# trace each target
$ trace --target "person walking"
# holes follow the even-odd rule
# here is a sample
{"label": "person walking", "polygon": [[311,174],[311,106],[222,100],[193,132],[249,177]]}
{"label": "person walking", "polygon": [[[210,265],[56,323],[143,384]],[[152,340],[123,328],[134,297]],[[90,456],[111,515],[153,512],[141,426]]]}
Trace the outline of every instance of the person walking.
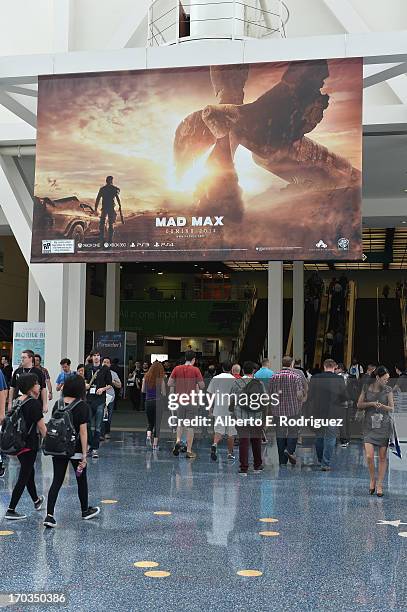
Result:
{"label": "person walking", "polygon": [[108,367],[102,365],[100,353],[96,350],[91,352],[92,364],[85,367],[85,375],[87,395],[87,401],[89,405],[90,413],[89,442],[91,447],[89,451],[93,459],[99,458],[99,449],[102,424],[106,401],[106,392],[108,387],[112,386],[112,378],[111,373]]}
{"label": "person walking", "polygon": [[240,364],[233,364],[232,367],[231,372],[234,377],[234,378],[238,379],[241,378],[241,368]]}
{"label": "person walking", "polygon": [[[337,366],[333,359],[326,359],[323,364],[324,371],[312,377],[309,385],[308,398],[311,413],[314,418],[334,420],[344,418],[346,409],[347,394],[344,379],[334,372]],[[331,471],[331,460],[334,452],[339,429],[337,425],[328,425],[317,430],[318,432],[315,442],[315,447],[318,460],[321,466],[322,471]]]}
{"label": "person walking", "polygon": [[[387,450],[393,427],[392,415],[394,408],[393,390],[387,384],[390,377],[386,367],[379,365],[371,377],[370,383],[366,383],[361,392],[357,405],[358,409],[364,411],[363,426],[363,437],[366,459],[370,476],[369,491],[372,496],[376,490],[377,497],[383,497],[383,482],[387,467]],[[378,474],[376,479],[374,462],[375,448],[378,448],[379,459]]]}
{"label": "person walking", "polygon": [[395,366],[395,371],[397,375],[397,380],[396,385],[399,391],[403,393],[407,393],[407,374],[404,363],[400,363],[396,365]]}
{"label": "person walking", "polygon": [[67,358],[65,358],[60,361],[61,371],[56,380],[56,391],[62,393],[64,384],[67,378],[73,374],[70,368],[72,362]]}
{"label": "person walking", "polygon": [[[3,374],[2,370],[0,370],[0,427],[5,418],[5,411],[8,392],[8,387],[7,382]],[[5,468],[2,455],[0,451],[0,478],[4,477],[5,472]]]}
{"label": "person walking", "polygon": [[129,368],[129,374],[127,380],[126,386],[128,387],[128,396],[132,405],[134,411],[140,411],[142,378],[141,373],[141,363],[138,361],[136,361],[132,369]]}
{"label": "person walking", "polygon": [[263,359],[261,363],[261,367],[255,372],[254,377],[262,381],[265,386],[267,383],[273,375],[274,373],[272,369],[270,367],[270,363],[269,359],[265,358],[266,359]]}
{"label": "person walking", "polygon": [[[191,418],[198,413],[198,406],[193,406],[191,393],[195,392],[199,389],[203,390],[205,385],[201,371],[195,365],[196,354],[191,350],[185,351],[185,363],[174,368],[169,379],[168,384],[171,394],[175,393],[179,396],[182,394],[191,398],[189,405],[179,405],[176,414],[177,418],[182,421]],[[193,427],[185,427],[182,425],[178,425],[176,431],[176,441],[173,450],[174,456],[178,456],[182,446],[181,441],[184,429],[186,429],[187,449],[185,457],[191,460],[197,456],[192,450],[194,435],[194,431]]]}
{"label": "person walking", "polygon": [[145,375],[148,373],[150,366],[148,362],[144,361],[142,367],[141,371],[139,375],[139,379],[141,394],[140,409],[141,411],[145,411],[145,406],[146,394],[142,392],[142,383]]}
{"label": "person walking", "polygon": [[332,354],[333,345],[334,339],[334,330],[330,329],[326,334],[325,338],[327,355],[331,356]]}
{"label": "person walking", "polygon": [[155,451],[159,450],[159,440],[161,423],[164,404],[166,394],[165,371],[163,366],[159,361],[155,361],[151,366],[143,379],[142,386],[142,393],[145,393],[146,398],[145,402],[148,425],[146,440],[146,445]]}
{"label": "person walking", "polygon": [[279,456],[279,462],[281,466],[286,465],[288,461],[294,466],[296,462],[295,452],[298,438],[298,430],[297,426],[289,426],[282,423],[280,417],[296,418],[300,413],[303,405],[307,398],[307,394],[308,384],[303,374],[293,368],[294,362],[292,356],[284,356],[282,362],[282,369],[274,374],[269,383],[269,395],[278,394],[280,400],[278,405],[272,408],[272,413],[275,418],[277,444]]}
{"label": "person walking", "polygon": [[104,357],[102,364],[107,367],[110,371],[112,379],[112,386],[107,387],[106,396],[106,402],[103,420],[102,423],[101,440],[110,439],[111,424],[114,410],[115,409],[117,394],[122,389],[122,383],[118,373],[116,370],[112,369],[112,363],[110,357]]}
{"label": "person walking", "polygon": [[[80,502],[82,514],[82,519],[87,520],[92,519],[99,514],[101,508],[89,506],[88,499],[87,464],[87,453],[88,437],[87,433],[88,413],[88,408],[84,400],[86,393],[85,381],[81,376],[74,374],[67,379],[64,386],[63,406],[65,410],[71,409],[72,422],[76,435],[75,453],[72,457],[52,456],[53,470],[53,478],[47,500],[47,514],[43,523],[45,527],[54,528],[57,524],[54,514],[55,507],[59,492],[63,484],[69,463],[71,463],[76,475],[78,495]],[[60,400],[54,404],[53,413],[57,410],[61,410]]]}
{"label": "person walking", "polygon": [[[270,379],[274,374],[273,370],[270,367],[270,362],[268,358],[264,358],[261,363],[261,367],[254,373],[254,377],[262,382],[265,387],[266,387]],[[267,444],[268,442],[265,424],[262,429],[262,443]]]}
{"label": "person walking", "polygon": [[363,368],[358,362],[357,358],[355,356],[352,360],[352,362],[348,372],[350,377],[358,379],[362,376],[364,372]]}
{"label": "person walking", "polygon": [[351,438],[350,427],[350,420],[351,414],[352,402],[348,385],[348,374],[345,365],[342,363],[338,363],[335,369],[335,373],[343,379],[346,389],[347,400],[346,401],[346,409],[343,415],[343,424],[340,428],[339,433],[340,439],[340,443],[342,448],[348,448],[350,443]]}
{"label": "person walking", "polygon": [[231,389],[236,380],[231,372],[232,366],[231,361],[225,361],[222,365],[222,373],[213,377],[207,389],[207,393],[215,395],[215,401],[211,413],[214,418],[214,437],[210,455],[212,461],[217,461],[217,457],[218,445],[225,435],[227,438],[227,450],[228,448],[227,460],[235,460],[234,451],[234,437],[238,434],[235,427],[227,424],[227,418],[230,417],[229,404],[226,399],[226,396],[230,395]]}
{"label": "person walking", "polygon": [[42,359],[41,355],[35,353],[34,358],[34,363],[35,367],[41,370],[44,376],[48,393],[48,401],[51,401],[53,398],[53,394],[52,383],[50,377],[50,375],[48,369],[42,366]]}
{"label": "person walking", "polygon": [[19,375],[17,389],[21,394],[18,399],[18,404],[14,409],[21,409],[22,414],[27,428],[27,435],[25,439],[25,446],[17,454],[17,458],[20,464],[20,470],[17,482],[14,487],[8,509],[5,515],[5,519],[10,520],[21,520],[27,518],[26,514],[16,512],[16,507],[26,487],[37,511],[41,510],[44,501],[44,497],[38,495],[35,483],[35,471],[34,467],[39,447],[39,434],[44,438],[46,434],[46,427],[43,415],[43,408],[42,404],[39,400],[41,389],[37,376],[32,373]]}
{"label": "person walking", "polygon": [[34,352],[28,349],[21,352],[21,366],[14,371],[11,382],[8,399],[8,411],[11,413],[13,402],[21,393],[18,388],[18,381],[20,377],[25,374],[35,374],[40,386],[40,396],[42,403],[44,413],[46,413],[48,409],[47,404],[48,401],[47,396],[46,383],[44,375],[41,369],[34,366]]}
{"label": "person walking", "polygon": [[[243,370],[244,376],[240,379],[235,380],[230,392],[231,396],[231,401],[230,412],[232,410],[236,419],[259,419],[262,423],[261,425],[251,424],[246,424],[242,426],[236,426],[239,439],[239,454],[240,466],[239,473],[243,476],[247,475],[249,466],[249,445],[251,445],[253,457],[253,473],[258,474],[263,470],[262,455],[263,419],[266,410],[260,405],[259,398],[261,394],[266,394],[266,390],[262,381],[254,378],[254,374],[256,370],[256,364],[250,361],[243,363]],[[248,406],[256,401],[258,404],[258,411],[254,410],[254,405]]]}
{"label": "person walking", "polygon": [[6,381],[8,387],[10,386],[13,372],[12,369],[8,356],[4,355],[1,358],[1,370],[3,374]]}

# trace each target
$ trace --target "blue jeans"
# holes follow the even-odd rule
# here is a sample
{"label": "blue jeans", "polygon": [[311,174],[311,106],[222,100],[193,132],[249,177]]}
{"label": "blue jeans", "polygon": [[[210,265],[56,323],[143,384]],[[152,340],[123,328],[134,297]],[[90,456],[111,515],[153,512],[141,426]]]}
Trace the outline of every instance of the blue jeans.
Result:
{"label": "blue jeans", "polygon": [[90,406],[90,436],[89,443],[92,449],[96,450],[99,449],[102,424],[105,405],[105,400],[103,399],[101,403],[92,403]]}
{"label": "blue jeans", "polygon": [[315,442],[315,446],[317,455],[319,461],[323,467],[329,467],[332,456],[335,448],[338,429],[336,426],[328,426],[324,428],[324,436],[316,438]]}
{"label": "blue jeans", "polygon": [[277,445],[279,457],[279,461],[280,465],[286,465],[288,461],[288,456],[284,453],[286,449],[289,454],[295,454],[297,442],[298,435],[298,431],[297,427],[285,426],[276,425],[276,431]]}

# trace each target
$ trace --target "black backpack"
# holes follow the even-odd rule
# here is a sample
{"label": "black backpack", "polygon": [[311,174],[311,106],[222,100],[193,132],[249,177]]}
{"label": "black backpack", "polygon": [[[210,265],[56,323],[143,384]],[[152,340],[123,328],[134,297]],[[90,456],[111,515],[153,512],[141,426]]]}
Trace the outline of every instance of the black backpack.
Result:
{"label": "black backpack", "polygon": [[27,428],[27,424],[22,409],[23,405],[32,398],[28,397],[24,401],[16,400],[14,408],[11,414],[7,414],[4,420],[1,428],[0,443],[1,452],[8,455],[15,455],[26,447],[26,438],[30,433],[34,424],[29,428]]}
{"label": "black backpack", "polygon": [[63,399],[58,401],[54,408],[52,416],[47,425],[47,431],[42,448],[44,455],[59,456],[69,458],[75,454],[75,450],[78,438],[78,434],[74,427],[72,419],[72,409],[83,400],[78,399],[72,402],[68,408],[66,408]]}
{"label": "black backpack", "polygon": [[[249,413],[255,413],[262,412],[264,408],[263,406],[258,407],[260,395],[266,393],[265,389],[261,381],[255,378],[251,378],[240,391],[238,397],[238,405],[240,409]],[[250,396],[254,396],[252,401]],[[257,400],[254,403],[254,398]]]}

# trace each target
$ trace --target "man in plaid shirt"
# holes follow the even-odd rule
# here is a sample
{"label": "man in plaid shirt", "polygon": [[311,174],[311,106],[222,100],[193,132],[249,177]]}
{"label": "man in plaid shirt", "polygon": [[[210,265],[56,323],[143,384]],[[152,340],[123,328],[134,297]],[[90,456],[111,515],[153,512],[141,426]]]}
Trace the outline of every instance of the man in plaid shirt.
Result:
{"label": "man in plaid shirt", "polygon": [[270,394],[278,394],[280,400],[278,405],[272,408],[272,412],[276,426],[276,434],[280,465],[286,465],[288,461],[294,466],[296,462],[295,452],[297,443],[298,431],[298,427],[294,427],[281,425],[279,417],[284,416],[291,418],[297,417],[300,413],[307,396],[307,390],[308,384],[302,372],[293,368],[294,362],[292,356],[284,356],[282,362],[282,369],[276,372],[270,381]]}

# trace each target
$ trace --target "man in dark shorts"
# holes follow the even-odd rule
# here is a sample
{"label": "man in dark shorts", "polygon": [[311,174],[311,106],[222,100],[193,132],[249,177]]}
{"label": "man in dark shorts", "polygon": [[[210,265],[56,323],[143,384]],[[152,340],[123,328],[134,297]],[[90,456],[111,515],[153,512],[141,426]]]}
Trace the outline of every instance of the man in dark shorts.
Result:
{"label": "man in dark shorts", "polygon": [[[171,394],[184,395],[190,395],[192,391],[196,392],[200,389],[203,390],[205,385],[201,372],[195,365],[195,353],[191,350],[185,351],[185,361],[184,365],[179,365],[174,368],[168,381]],[[181,424],[177,425],[176,442],[173,449],[173,455],[178,456],[182,446],[181,441],[184,430],[186,430],[187,442],[187,447],[186,458],[191,459],[195,458],[196,454],[192,451],[192,447],[194,436],[194,431],[193,427],[185,427]],[[180,420],[192,418],[198,414],[197,407],[193,407],[191,399],[191,406],[179,405],[176,415]]]}
{"label": "man in dark shorts", "polygon": [[99,225],[100,237],[100,242],[104,242],[104,235],[106,216],[108,219],[108,243],[112,242],[114,229],[114,224],[116,219],[115,204],[117,200],[120,209],[121,205],[121,202],[119,197],[120,189],[113,185],[113,176],[107,176],[105,185],[101,187],[98,193],[95,204],[95,211],[97,213],[100,200],[102,200],[102,207]]}

